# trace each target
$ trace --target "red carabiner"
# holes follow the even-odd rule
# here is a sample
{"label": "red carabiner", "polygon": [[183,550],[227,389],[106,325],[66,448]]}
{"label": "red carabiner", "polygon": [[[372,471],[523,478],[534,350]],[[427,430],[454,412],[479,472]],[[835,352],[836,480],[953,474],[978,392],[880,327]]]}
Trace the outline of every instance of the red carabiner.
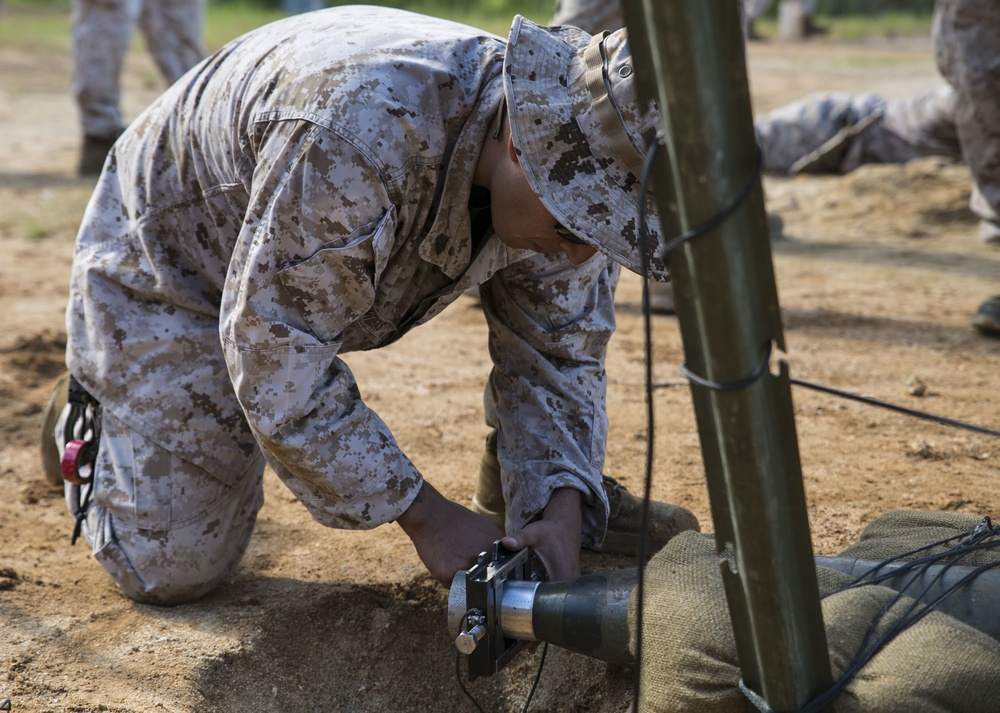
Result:
{"label": "red carabiner", "polygon": [[92,470],[88,467],[87,475],[81,474],[81,461],[87,458],[90,448],[94,444],[90,441],[72,440],[66,446],[60,464],[61,470],[64,480],[72,484],[80,485],[89,483],[92,479]]}

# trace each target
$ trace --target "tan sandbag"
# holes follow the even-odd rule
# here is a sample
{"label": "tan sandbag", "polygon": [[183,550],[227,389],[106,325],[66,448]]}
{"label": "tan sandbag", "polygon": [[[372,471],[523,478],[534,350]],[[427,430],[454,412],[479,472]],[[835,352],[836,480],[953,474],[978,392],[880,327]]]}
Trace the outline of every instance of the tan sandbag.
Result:
{"label": "tan sandbag", "polygon": [[[646,713],[752,713],[756,710],[738,689],[740,671],[713,536],[683,532],[653,558],[646,570],[646,603],[644,614],[643,664],[640,710]],[[995,639],[942,613],[935,611],[899,635],[854,678],[832,706],[833,713],[946,713],[979,713],[1000,709],[1000,647]],[[887,587],[868,586],[831,594],[822,603],[834,676],[840,676],[855,654],[874,616],[898,594]],[[834,591],[850,579],[840,572],[818,568],[821,593]],[[877,631],[883,631],[912,600],[904,597],[884,618]],[[630,606],[633,655],[635,640],[635,591]],[[941,539],[936,531],[927,541]],[[905,542],[913,542],[912,531]]]}
{"label": "tan sandbag", "polygon": [[[967,535],[982,521],[982,516],[969,513],[906,511],[902,510],[885,513],[869,524],[861,534],[859,541],[842,552],[839,556],[856,559],[878,561],[892,558],[926,545],[962,535]],[[961,559],[961,565],[978,566],[1000,561],[1000,549],[992,548],[970,553]],[[956,543],[940,546],[924,552],[920,556],[945,552]],[[999,702],[996,710],[1000,710]]]}

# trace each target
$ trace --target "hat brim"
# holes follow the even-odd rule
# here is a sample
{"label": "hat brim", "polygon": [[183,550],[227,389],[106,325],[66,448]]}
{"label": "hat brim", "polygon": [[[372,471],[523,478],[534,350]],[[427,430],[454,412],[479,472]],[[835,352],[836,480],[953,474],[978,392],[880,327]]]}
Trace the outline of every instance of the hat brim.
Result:
{"label": "hat brim", "polygon": [[[583,53],[591,42],[590,34],[571,26],[541,27],[518,15],[513,23],[505,56],[503,75],[513,141],[528,183],[554,218],[576,236],[637,274],[667,280],[667,269],[659,253],[660,221],[650,196],[640,196],[640,179],[613,158],[595,154],[585,128],[593,131],[592,125],[577,120],[592,110],[592,98],[584,80],[586,69]],[[646,200],[645,216],[647,271],[643,271],[639,217],[641,200]]]}

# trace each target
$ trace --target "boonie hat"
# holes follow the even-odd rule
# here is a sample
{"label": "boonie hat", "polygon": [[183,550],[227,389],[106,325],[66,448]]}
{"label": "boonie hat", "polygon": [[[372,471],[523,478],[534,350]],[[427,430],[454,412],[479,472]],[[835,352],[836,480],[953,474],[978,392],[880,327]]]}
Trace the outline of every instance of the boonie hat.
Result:
{"label": "boonie hat", "polygon": [[[639,230],[640,182],[645,154],[643,130],[656,124],[655,110],[640,111],[626,29],[592,36],[572,26],[541,27],[519,15],[513,21],[504,60],[504,81],[513,141],[529,184],[555,219],[577,237],[639,275],[643,274]],[[650,195],[645,197],[649,275],[662,281],[668,277],[660,252],[661,232],[659,217]]]}

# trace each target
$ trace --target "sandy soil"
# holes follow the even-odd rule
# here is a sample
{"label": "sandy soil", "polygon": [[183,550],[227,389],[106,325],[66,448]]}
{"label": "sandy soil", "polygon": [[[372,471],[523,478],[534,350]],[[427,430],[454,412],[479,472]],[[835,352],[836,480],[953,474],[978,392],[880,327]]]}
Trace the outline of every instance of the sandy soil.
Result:
{"label": "sandy soil", "polygon": [[[331,531],[316,524],[273,475],[267,474],[267,500],[245,559],[232,582],[198,603],[166,609],[134,604],[119,594],[81,542],[70,547],[71,522],[58,490],[45,485],[39,469],[37,429],[46,393],[62,369],[63,311],[74,232],[94,182],[74,176],[78,138],[65,54],[0,48],[0,308],[5,320],[0,340],[0,693],[14,711],[473,711],[456,682],[455,652],[446,629],[447,591],[429,578],[401,530],[392,524],[368,533]],[[869,166],[847,177],[766,178],[767,207],[785,220],[784,238],[774,243],[774,258],[792,376],[988,427],[1000,428],[995,398],[1000,381],[1000,341],[974,334],[968,320],[980,301],[1000,291],[1000,252],[979,242],[966,204],[970,180],[965,167],[929,159],[903,167]],[[995,514],[1000,448],[996,439],[797,388],[793,395],[815,553],[835,554],[878,514],[898,508]],[[481,388],[489,368],[483,319],[472,298],[464,297],[438,319],[385,351],[349,357],[368,402],[380,412],[416,464],[447,496],[468,503],[485,431],[480,414]],[[754,43],[748,64],[756,111],[764,111],[813,90],[840,89],[903,96],[938,84],[926,40],[845,45],[824,39],[803,44]],[[688,506],[712,531],[698,437],[688,389],[676,370],[684,354],[674,317],[654,317],[656,411],[654,497]],[[620,325],[609,355],[611,428],[606,470],[640,492],[646,451],[640,281],[627,274],[619,291]],[[631,671],[551,648],[531,710],[624,712],[630,700]],[[469,688],[486,711],[521,711],[540,657],[525,654],[500,675],[474,682]],[[125,82],[126,108],[132,116],[160,90],[147,56],[131,56]],[[588,571],[631,565],[630,561],[589,554],[583,560]],[[1,22],[20,20],[8,11]]]}

